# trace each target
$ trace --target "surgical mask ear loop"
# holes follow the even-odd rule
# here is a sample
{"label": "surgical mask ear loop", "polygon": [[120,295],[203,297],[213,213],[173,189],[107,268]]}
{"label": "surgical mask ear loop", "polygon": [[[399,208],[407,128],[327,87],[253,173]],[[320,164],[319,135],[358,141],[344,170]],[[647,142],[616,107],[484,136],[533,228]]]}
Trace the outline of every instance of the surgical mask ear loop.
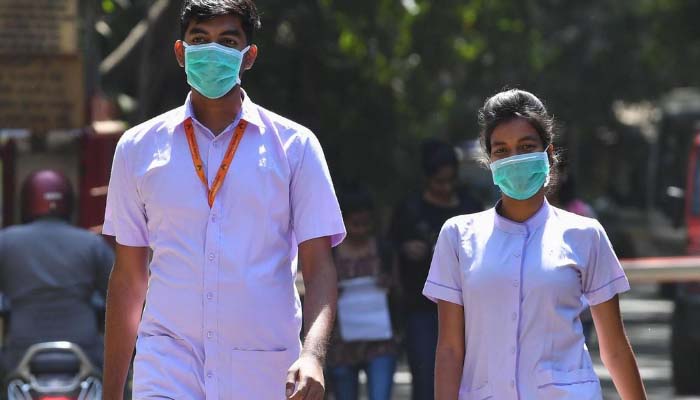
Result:
{"label": "surgical mask ear loop", "polygon": [[543,187],[547,187],[549,185],[551,178],[551,172],[553,164],[553,155],[550,155],[550,149],[554,147],[551,143],[545,148],[544,153],[546,154],[548,163],[549,163],[550,169],[549,167],[549,172],[546,177]]}

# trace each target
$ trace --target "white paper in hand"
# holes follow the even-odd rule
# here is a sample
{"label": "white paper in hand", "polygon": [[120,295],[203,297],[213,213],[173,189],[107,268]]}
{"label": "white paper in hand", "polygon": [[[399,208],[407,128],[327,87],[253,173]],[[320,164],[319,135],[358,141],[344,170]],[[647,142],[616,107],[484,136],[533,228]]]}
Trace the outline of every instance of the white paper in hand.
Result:
{"label": "white paper in hand", "polygon": [[386,290],[378,286],[374,277],[362,277],[343,281],[339,283],[343,289],[338,301],[338,317],[341,337],[345,342],[358,341],[367,341],[386,340],[392,338],[392,330]]}

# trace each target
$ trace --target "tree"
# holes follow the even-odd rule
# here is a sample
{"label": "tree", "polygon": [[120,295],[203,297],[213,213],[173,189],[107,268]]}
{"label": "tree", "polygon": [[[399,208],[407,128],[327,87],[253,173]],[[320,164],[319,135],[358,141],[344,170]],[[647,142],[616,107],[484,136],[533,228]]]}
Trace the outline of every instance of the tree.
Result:
{"label": "tree", "polygon": [[[562,125],[562,144],[575,146],[568,154],[583,165],[596,165],[597,149],[606,145],[599,133],[616,127],[611,105],[617,100],[634,101],[656,98],[674,86],[700,85],[695,67],[700,61],[700,3],[671,0],[600,0],[593,2],[570,2],[562,0],[521,1],[447,0],[317,0],[311,1],[257,0],[263,19],[263,29],[255,39],[261,50],[256,67],[244,77],[244,85],[258,103],[309,126],[320,136],[337,182],[360,180],[369,184],[384,199],[391,200],[419,182],[416,146],[423,138],[437,136],[456,141],[477,138],[476,112],[486,97],[506,86],[528,89],[544,99]],[[102,44],[107,55],[136,23],[135,15],[148,22],[147,34],[123,64],[104,76],[103,86],[113,93],[127,93],[138,100],[140,111],[131,116],[134,123],[181,104],[187,89],[182,71],[171,56],[171,44],[177,37],[179,0],[151,2],[132,0],[131,7],[105,16],[115,31],[113,39]],[[145,11],[166,3],[156,18],[144,19]],[[588,174],[581,179],[583,187],[595,187],[599,183],[585,179],[597,174]],[[603,182],[597,192],[608,190]]]}

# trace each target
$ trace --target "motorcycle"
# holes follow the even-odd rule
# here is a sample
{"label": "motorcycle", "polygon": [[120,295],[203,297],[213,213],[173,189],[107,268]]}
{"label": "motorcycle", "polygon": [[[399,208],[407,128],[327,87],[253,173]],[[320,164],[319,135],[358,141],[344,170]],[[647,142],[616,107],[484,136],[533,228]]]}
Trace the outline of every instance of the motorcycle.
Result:
{"label": "motorcycle", "polygon": [[8,400],[100,400],[102,396],[101,374],[78,345],[68,342],[57,341],[35,344],[27,350],[17,368],[9,376],[7,387],[7,394]]}
{"label": "motorcycle", "polygon": [[[77,344],[66,341],[39,342],[31,346],[24,352],[17,367],[6,375],[4,381],[6,390],[3,397],[9,400],[102,400],[102,387],[101,372],[93,363],[82,348]],[[0,293],[0,316],[4,321],[8,321],[10,306]],[[102,304],[93,304],[98,306]]]}

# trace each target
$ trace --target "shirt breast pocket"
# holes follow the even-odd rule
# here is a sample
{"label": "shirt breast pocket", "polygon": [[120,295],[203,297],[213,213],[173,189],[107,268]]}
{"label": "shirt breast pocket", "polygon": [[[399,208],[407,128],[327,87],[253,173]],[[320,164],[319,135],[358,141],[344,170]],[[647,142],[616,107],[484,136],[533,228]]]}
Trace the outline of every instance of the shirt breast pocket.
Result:
{"label": "shirt breast pocket", "polygon": [[602,398],[600,384],[598,378],[592,369],[587,368],[567,371],[553,370],[542,370],[537,373],[536,380],[538,391],[538,398],[555,399],[579,399],[598,400]]}
{"label": "shirt breast pocket", "polygon": [[232,394],[241,399],[258,399],[281,400],[285,399],[285,387],[287,370],[293,363],[295,358],[292,352],[282,349],[266,351],[233,349],[232,354],[232,372],[231,376]]}

